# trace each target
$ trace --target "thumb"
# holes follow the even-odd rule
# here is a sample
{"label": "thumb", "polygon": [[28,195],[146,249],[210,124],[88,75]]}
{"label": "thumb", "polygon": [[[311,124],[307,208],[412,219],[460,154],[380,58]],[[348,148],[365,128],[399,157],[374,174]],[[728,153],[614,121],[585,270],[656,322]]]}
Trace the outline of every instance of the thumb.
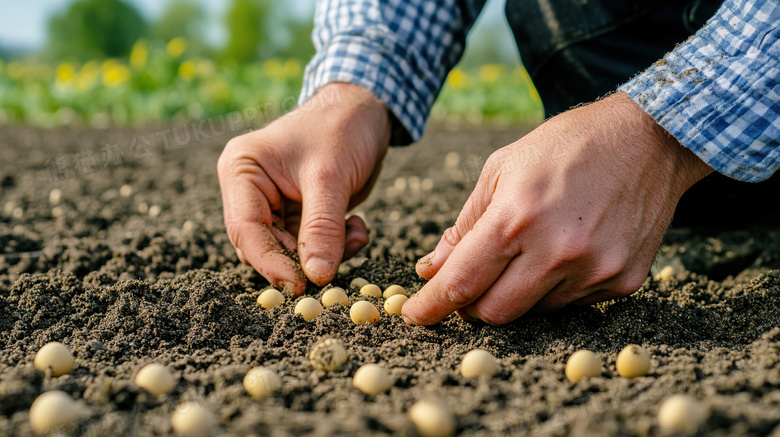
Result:
{"label": "thumb", "polygon": [[349,190],[339,183],[334,183],[332,178],[327,183],[321,179],[304,181],[301,192],[302,198],[301,226],[299,231],[298,240],[299,253],[303,270],[306,275],[311,281],[320,286],[329,283],[335,275],[344,253],[345,237],[345,216],[347,209],[350,195]]}

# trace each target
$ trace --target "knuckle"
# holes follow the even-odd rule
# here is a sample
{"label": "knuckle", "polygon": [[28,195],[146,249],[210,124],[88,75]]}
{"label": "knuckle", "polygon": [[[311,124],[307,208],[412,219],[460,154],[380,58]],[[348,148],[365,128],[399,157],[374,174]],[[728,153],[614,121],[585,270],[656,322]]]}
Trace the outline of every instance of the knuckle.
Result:
{"label": "knuckle", "polygon": [[462,280],[452,280],[446,283],[444,288],[446,293],[445,297],[450,304],[456,308],[461,308],[466,306],[473,301],[473,291],[467,286],[466,286]]}
{"label": "knuckle", "polygon": [[483,308],[476,311],[480,319],[485,322],[489,324],[498,325],[502,325],[510,322],[515,319],[504,310],[499,308],[487,307],[489,308]]}
{"label": "knuckle", "polygon": [[341,220],[334,215],[322,212],[324,213],[311,213],[302,224],[302,229],[306,229],[307,233],[310,235],[330,237],[339,237],[344,233],[345,229]]}
{"label": "knuckle", "polygon": [[442,236],[442,240],[449,245],[455,247],[462,238],[462,233],[458,230],[457,226],[453,226],[446,229]]}

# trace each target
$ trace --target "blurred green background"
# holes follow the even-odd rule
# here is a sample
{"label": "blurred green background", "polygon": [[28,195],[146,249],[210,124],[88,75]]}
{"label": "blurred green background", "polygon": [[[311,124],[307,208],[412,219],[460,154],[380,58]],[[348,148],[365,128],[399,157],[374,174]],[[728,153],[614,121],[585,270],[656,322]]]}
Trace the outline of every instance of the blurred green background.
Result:
{"label": "blurred green background", "polygon": [[[230,0],[218,3],[201,0],[40,0],[36,3],[8,2],[0,24],[0,124],[25,123],[48,127],[81,123],[98,127],[211,117],[270,102],[274,117],[289,109],[291,99],[300,91],[303,69],[315,51],[311,42],[313,0],[282,2],[267,0]],[[444,122],[483,124],[536,123],[542,118],[541,105],[529,77],[520,64],[503,16],[503,1],[490,1],[469,38],[468,48],[460,64],[451,73],[432,113],[432,119]]]}

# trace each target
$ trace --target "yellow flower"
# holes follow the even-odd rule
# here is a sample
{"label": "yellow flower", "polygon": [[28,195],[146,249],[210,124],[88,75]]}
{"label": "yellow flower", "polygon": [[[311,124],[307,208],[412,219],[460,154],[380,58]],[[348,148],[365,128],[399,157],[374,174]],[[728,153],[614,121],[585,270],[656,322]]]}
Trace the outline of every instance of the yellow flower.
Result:
{"label": "yellow flower", "polygon": [[212,76],[215,72],[215,67],[214,63],[210,60],[206,59],[202,59],[197,62],[196,71],[199,76],[203,77],[207,77]]}
{"label": "yellow flower", "polygon": [[169,41],[166,47],[166,51],[170,56],[175,58],[181,56],[184,51],[186,50],[187,44],[184,38],[180,37],[176,37]]}
{"label": "yellow flower", "polygon": [[269,77],[276,78],[281,78],[283,74],[283,67],[281,63],[278,59],[272,58],[273,59],[266,60],[263,64],[263,68],[266,73]]}
{"label": "yellow flower", "polygon": [[68,63],[61,63],[57,66],[56,73],[56,81],[63,84],[68,83],[72,80],[75,74],[75,68],[72,64]]}
{"label": "yellow flower", "polygon": [[178,70],[178,74],[183,80],[187,81],[191,81],[195,74],[195,64],[192,60],[188,60],[181,63]]}
{"label": "yellow flower", "polygon": [[84,64],[79,72],[74,79],[76,87],[80,92],[92,86],[97,78],[100,72],[100,67],[97,61],[92,60]]}
{"label": "yellow flower", "polygon": [[123,84],[127,82],[131,75],[130,69],[125,66],[120,64],[116,64],[111,68],[104,71],[102,80],[104,85],[110,87],[114,87]]}
{"label": "yellow flower", "polygon": [[505,66],[498,64],[485,64],[480,67],[479,72],[479,77],[481,81],[491,83],[495,82],[504,74],[505,70]]}
{"label": "yellow flower", "polygon": [[130,64],[133,68],[138,70],[143,69],[145,65],[147,60],[149,47],[148,42],[144,39],[139,39],[132,47],[129,60]]}
{"label": "yellow flower", "polygon": [[295,59],[288,59],[284,64],[283,69],[283,73],[285,78],[294,78],[298,76],[301,72],[301,66],[299,61]]}
{"label": "yellow flower", "polygon": [[462,70],[458,68],[453,68],[450,73],[447,80],[451,86],[457,89],[461,89],[466,87],[468,82],[468,75]]}

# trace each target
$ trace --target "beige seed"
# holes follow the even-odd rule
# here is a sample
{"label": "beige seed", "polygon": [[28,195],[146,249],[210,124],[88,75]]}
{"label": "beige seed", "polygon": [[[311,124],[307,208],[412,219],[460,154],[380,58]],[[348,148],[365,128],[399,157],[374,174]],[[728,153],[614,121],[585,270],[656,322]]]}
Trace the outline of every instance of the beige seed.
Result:
{"label": "beige seed", "polygon": [[55,205],[59,204],[62,197],[62,193],[60,189],[56,188],[50,191],[49,196],[49,201],[51,205]]}
{"label": "beige seed", "polygon": [[418,401],[409,409],[408,413],[411,420],[415,425],[419,434],[423,437],[448,437],[453,435],[456,430],[456,424],[455,417],[449,409],[439,404],[428,401]]}
{"label": "beige seed", "polygon": [[350,317],[355,324],[377,323],[380,319],[380,314],[376,307],[371,302],[363,301],[359,301],[354,303],[350,309]]}
{"label": "beige seed", "polygon": [[371,395],[375,395],[388,390],[393,386],[393,381],[387,371],[387,370],[377,364],[365,364],[357,370],[353,378],[353,386],[365,393]]}
{"label": "beige seed", "polygon": [[313,345],[309,355],[310,362],[316,369],[330,372],[339,370],[346,362],[348,357],[343,341],[335,338],[326,337],[320,339]]}
{"label": "beige seed", "polygon": [[405,295],[392,295],[385,301],[384,306],[385,311],[390,314],[402,315],[402,308],[404,304],[408,299]]}
{"label": "beige seed", "polygon": [[329,307],[336,304],[340,304],[346,307],[349,306],[349,299],[346,293],[342,288],[338,287],[334,287],[325,291],[322,296],[322,302],[325,307]]}
{"label": "beige seed", "polygon": [[601,363],[594,353],[588,350],[578,350],[568,359],[565,370],[565,374],[569,381],[576,383],[585,377],[597,377],[601,375]]}
{"label": "beige seed", "polygon": [[358,290],[369,283],[367,280],[361,277],[357,277],[352,280],[350,284],[350,288],[358,289]]}
{"label": "beige seed", "polygon": [[651,360],[650,355],[645,349],[638,345],[630,344],[623,349],[618,355],[616,362],[616,369],[619,375],[628,378],[640,377],[646,375],[650,369],[651,365]]}
{"label": "beige seed", "polygon": [[667,265],[653,278],[657,281],[666,281],[670,280],[674,278],[676,274],[674,267],[670,265]]}
{"label": "beige seed", "polygon": [[213,412],[206,406],[197,401],[188,401],[178,405],[173,414],[171,420],[172,427],[175,433],[180,436],[195,437],[210,437],[214,435],[215,429],[218,423],[217,418]]}
{"label": "beige seed", "polygon": [[281,389],[282,381],[278,374],[272,370],[264,367],[256,367],[247,372],[243,381],[243,385],[248,394],[255,399],[260,399],[270,396],[275,392]]}
{"label": "beige seed", "polygon": [[668,397],[662,404],[658,413],[658,422],[661,428],[666,431],[683,434],[692,434],[696,432],[699,426],[705,417],[704,412],[698,402],[690,396],[678,394]]}
{"label": "beige seed", "polygon": [[57,342],[50,342],[43,346],[37,353],[34,359],[34,366],[38,369],[44,372],[51,367],[52,376],[59,376],[70,373],[74,369],[75,360],[70,350],[64,344]]}
{"label": "beige seed", "polygon": [[479,349],[475,349],[465,354],[463,357],[460,369],[462,376],[469,378],[473,378],[482,375],[492,376],[497,373],[500,367],[495,357],[490,352]]}
{"label": "beige seed", "polygon": [[295,314],[301,314],[304,319],[309,322],[313,320],[323,311],[323,307],[320,302],[315,299],[311,297],[306,298],[302,299],[296,304],[294,311]]}
{"label": "beige seed", "polygon": [[369,296],[377,298],[382,298],[382,292],[380,288],[375,284],[367,284],[360,288],[360,294],[365,296]]}
{"label": "beige seed", "polygon": [[149,393],[153,396],[158,397],[170,393],[176,387],[176,379],[167,367],[158,363],[150,363],[139,370],[135,378],[135,384]]}
{"label": "beige seed", "polygon": [[66,429],[71,427],[74,421],[78,420],[78,408],[74,400],[67,394],[58,390],[52,390],[44,393],[37,397],[30,408],[29,413],[29,419],[32,429],[39,434],[53,434],[53,431]]}
{"label": "beige seed", "polygon": [[120,196],[124,197],[128,197],[133,194],[133,190],[132,186],[125,184],[120,187],[119,192]]}
{"label": "beige seed", "polygon": [[264,290],[257,299],[257,303],[267,310],[281,304],[285,301],[284,295],[278,290],[274,288],[269,288]]}
{"label": "beige seed", "polygon": [[405,289],[399,285],[393,284],[386,288],[383,294],[383,299],[387,299],[392,296],[397,295],[402,295],[407,296],[407,293]]}

